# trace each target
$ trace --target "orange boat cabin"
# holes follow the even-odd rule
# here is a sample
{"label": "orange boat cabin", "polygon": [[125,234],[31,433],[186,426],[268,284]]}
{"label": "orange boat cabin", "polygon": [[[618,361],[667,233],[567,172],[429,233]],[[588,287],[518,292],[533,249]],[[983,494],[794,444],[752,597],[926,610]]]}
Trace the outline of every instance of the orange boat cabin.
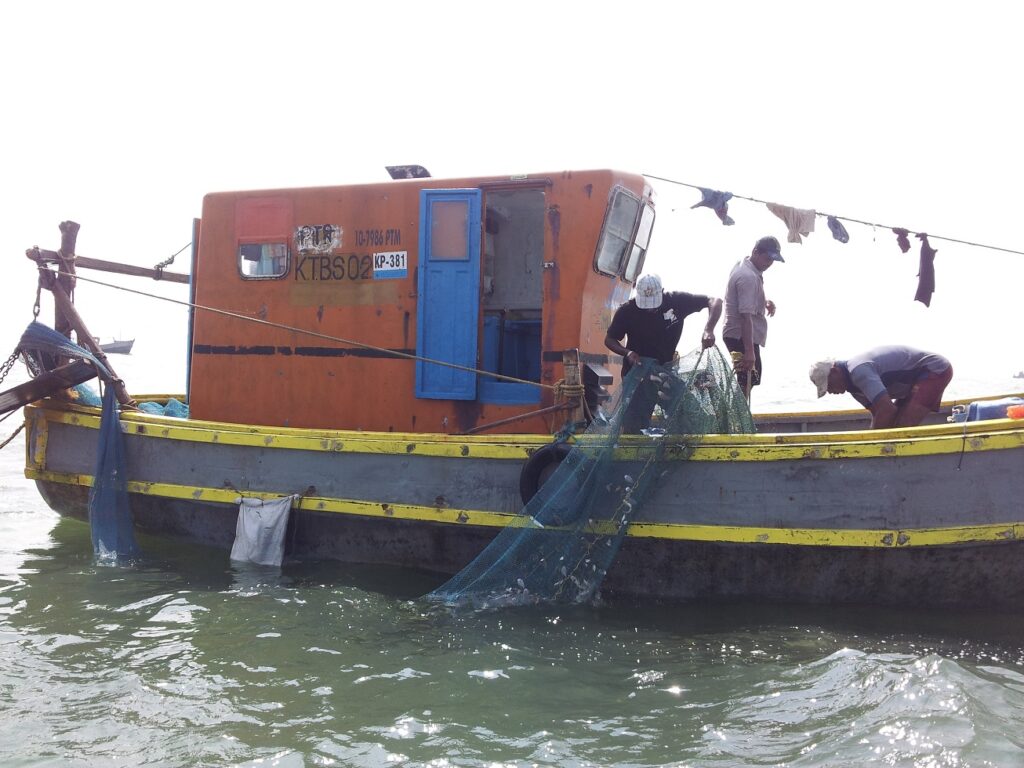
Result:
{"label": "orange boat cabin", "polygon": [[[217,193],[206,195],[193,252],[192,297],[198,308],[191,317],[188,395],[194,419],[311,428],[455,434],[539,410],[556,402],[551,385],[563,377],[563,350],[579,349],[588,400],[596,406],[602,387],[611,383],[609,354],[602,342],[612,315],[641,271],[654,220],[652,190],[641,176],[601,170],[520,176],[443,180],[426,177],[359,185],[285,190]],[[550,433],[562,427],[565,412],[520,418],[495,430],[506,433]],[[431,364],[428,360],[444,361],[460,367]]]}

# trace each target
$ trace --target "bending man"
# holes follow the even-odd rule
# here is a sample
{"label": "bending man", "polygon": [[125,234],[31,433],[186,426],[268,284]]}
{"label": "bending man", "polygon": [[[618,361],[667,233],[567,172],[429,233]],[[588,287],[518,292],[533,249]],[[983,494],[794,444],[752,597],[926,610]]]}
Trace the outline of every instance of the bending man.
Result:
{"label": "bending man", "polygon": [[819,398],[826,393],[839,394],[848,392],[872,413],[871,428],[919,426],[929,412],[938,412],[943,394],[953,375],[952,363],[941,355],[905,346],[881,346],[842,361],[827,359],[814,363],[809,372],[810,380],[816,385]]}

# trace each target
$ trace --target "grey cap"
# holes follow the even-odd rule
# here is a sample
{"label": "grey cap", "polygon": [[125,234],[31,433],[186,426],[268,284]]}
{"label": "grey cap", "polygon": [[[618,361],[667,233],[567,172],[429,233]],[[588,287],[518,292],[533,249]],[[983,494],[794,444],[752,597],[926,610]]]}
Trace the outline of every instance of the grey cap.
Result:
{"label": "grey cap", "polygon": [[775,237],[767,236],[758,240],[755,245],[754,250],[770,257],[773,261],[784,262],[784,259],[781,254],[781,250],[779,242]]}

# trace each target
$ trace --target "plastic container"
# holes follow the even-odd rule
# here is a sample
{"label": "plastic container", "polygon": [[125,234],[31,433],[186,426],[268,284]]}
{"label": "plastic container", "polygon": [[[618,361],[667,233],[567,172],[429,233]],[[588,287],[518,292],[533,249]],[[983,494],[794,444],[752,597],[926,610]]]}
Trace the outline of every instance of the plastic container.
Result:
{"label": "plastic container", "polygon": [[956,422],[969,421],[976,421],[1007,418],[1009,409],[1016,408],[1021,415],[1017,416],[1011,416],[1011,418],[1024,418],[1024,398],[1018,397],[1009,397],[993,400],[971,402],[965,409],[961,410],[963,406],[955,408],[952,419]]}

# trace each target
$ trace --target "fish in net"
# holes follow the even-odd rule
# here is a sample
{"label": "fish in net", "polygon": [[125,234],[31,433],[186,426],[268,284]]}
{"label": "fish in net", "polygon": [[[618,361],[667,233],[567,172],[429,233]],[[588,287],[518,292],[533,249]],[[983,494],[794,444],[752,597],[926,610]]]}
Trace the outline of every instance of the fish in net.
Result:
{"label": "fish in net", "polygon": [[584,433],[577,435],[570,451],[523,509],[477,557],[452,578],[425,597],[433,602],[482,609],[544,603],[568,604],[593,602],[631,524],[670,463],[685,459],[703,434],[751,433],[755,430],[748,405],[729,364],[716,348],[688,354],[669,367],[646,358],[625,377],[609,417],[600,412]]}

